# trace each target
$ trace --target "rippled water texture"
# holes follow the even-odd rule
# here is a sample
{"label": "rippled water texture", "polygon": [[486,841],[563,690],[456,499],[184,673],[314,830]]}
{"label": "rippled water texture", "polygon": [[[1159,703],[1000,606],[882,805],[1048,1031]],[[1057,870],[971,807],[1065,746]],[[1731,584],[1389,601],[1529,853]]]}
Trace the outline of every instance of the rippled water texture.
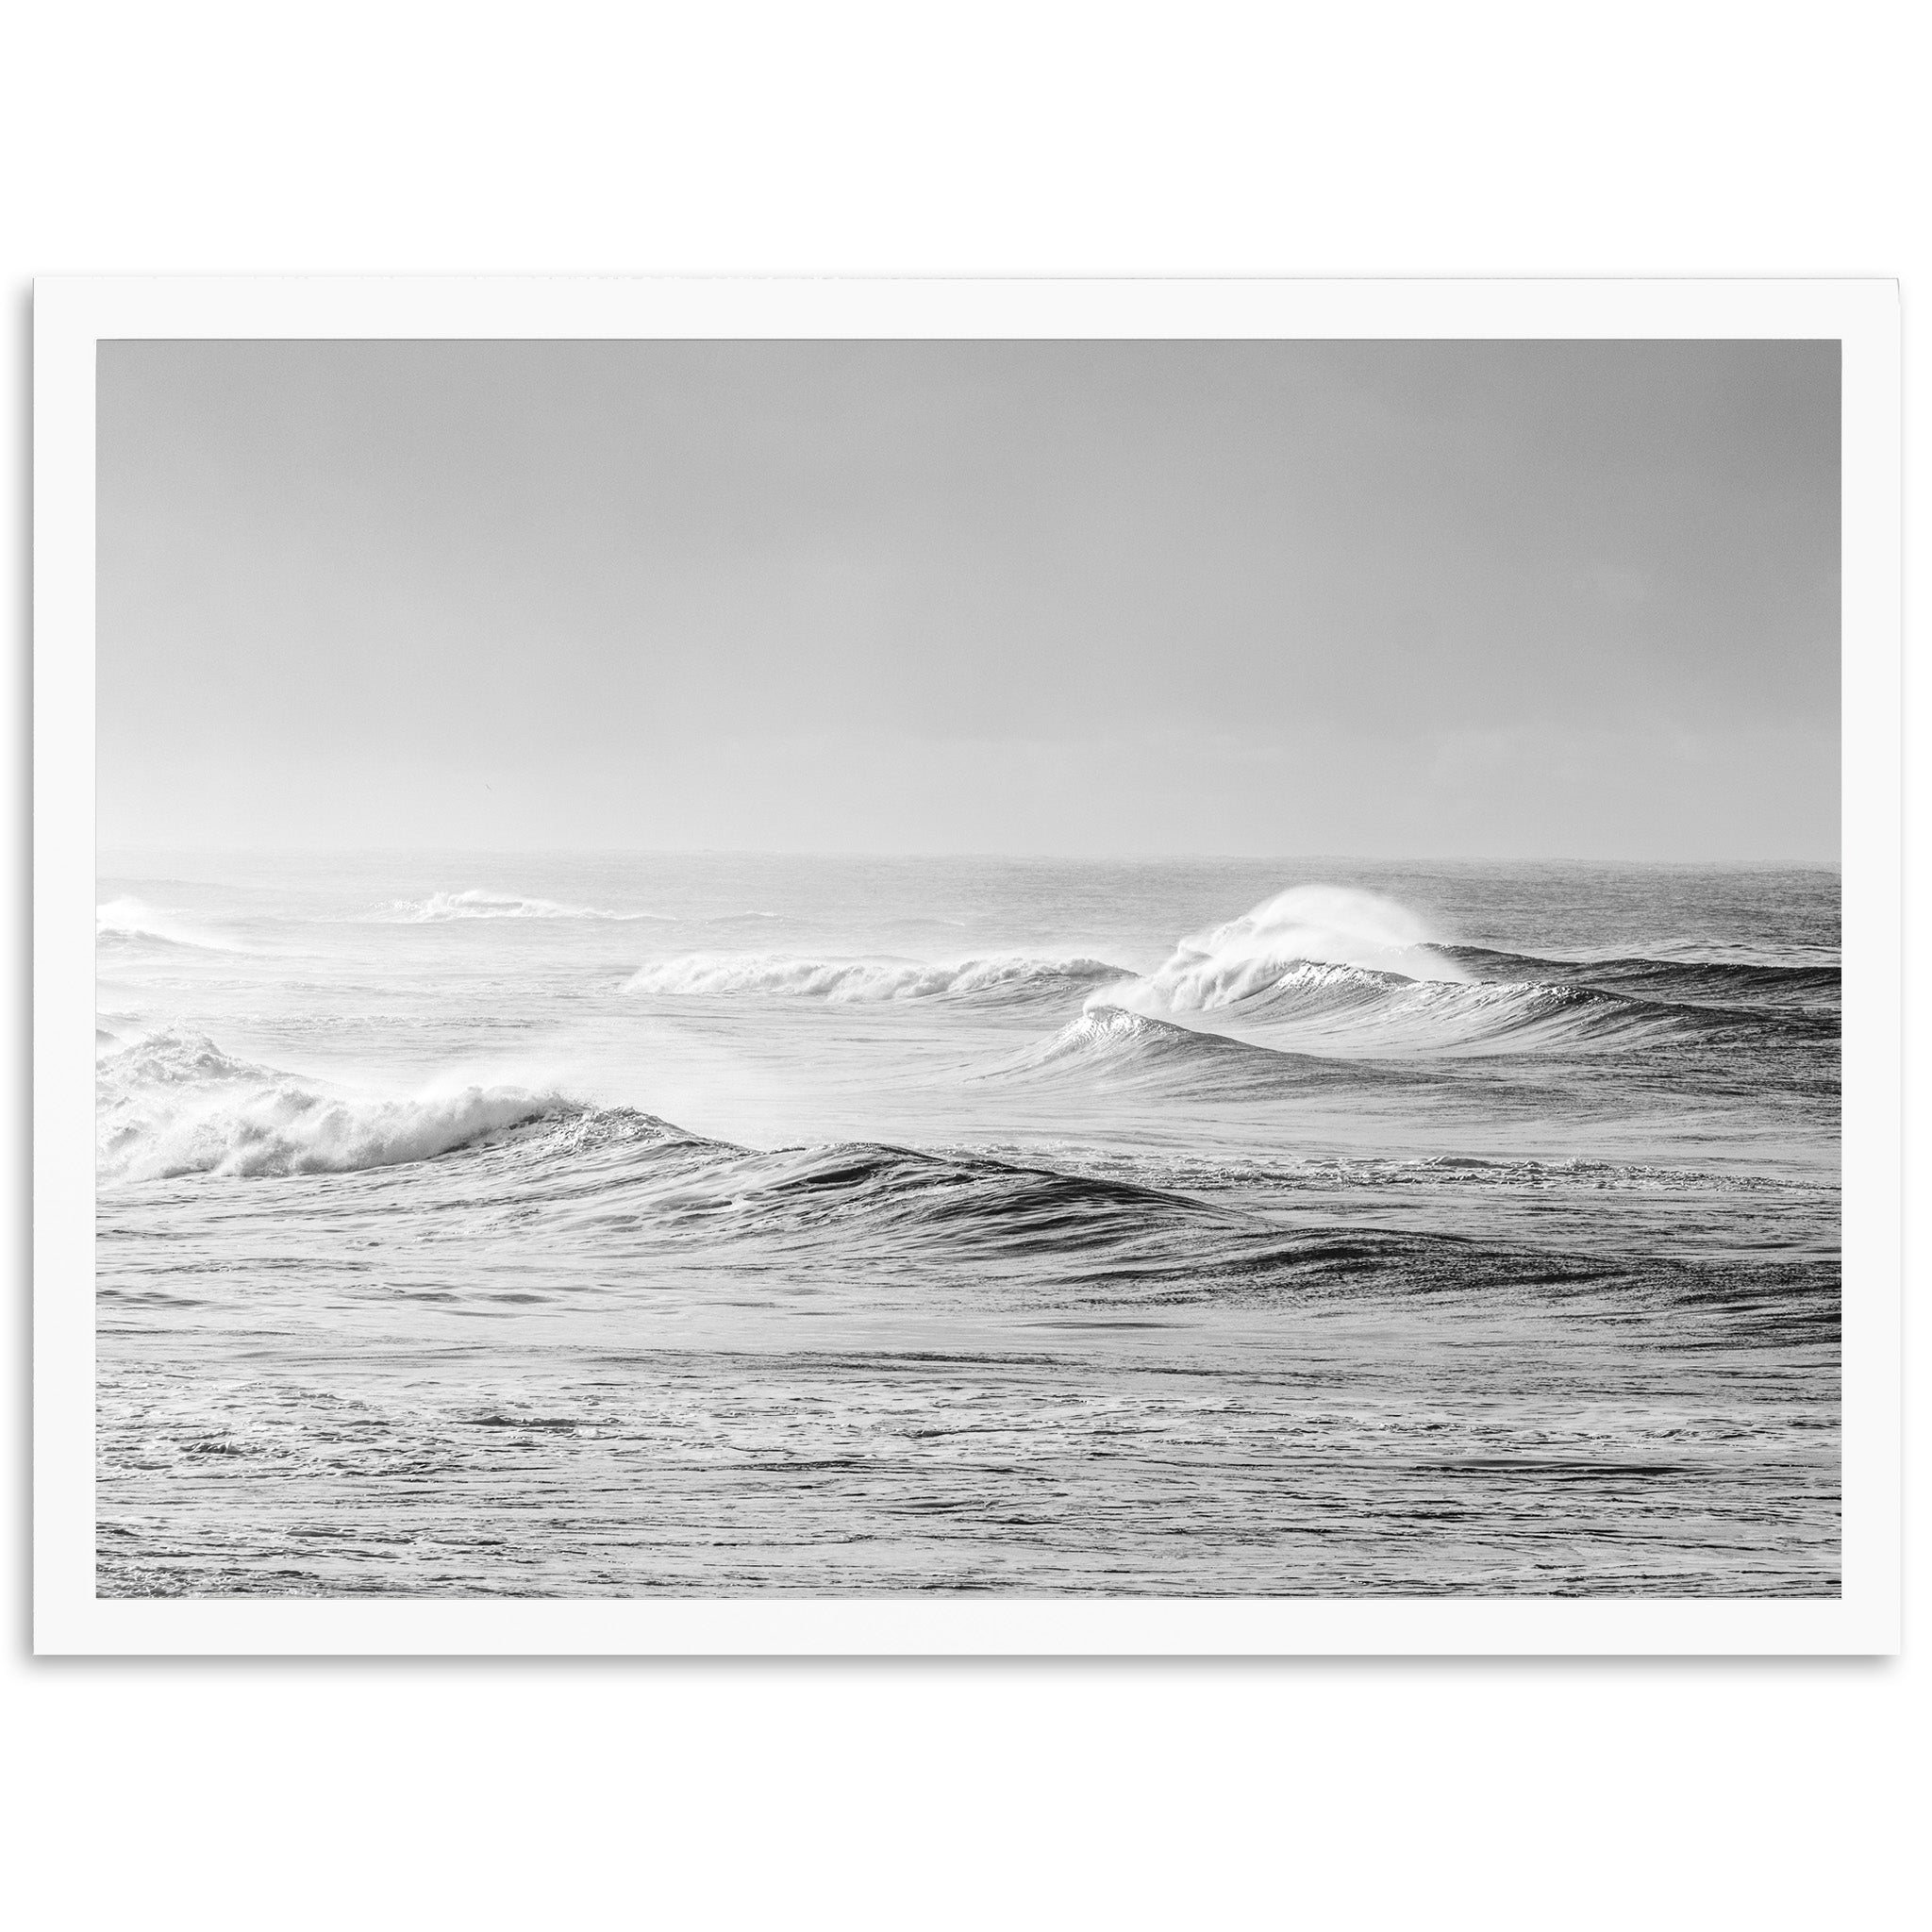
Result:
{"label": "rippled water texture", "polygon": [[98,1590],[112,1595],[855,1593],[1824,1595],[1839,1590],[1839,897],[1833,871],[504,856],[250,858],[108,856],[99,892]]}

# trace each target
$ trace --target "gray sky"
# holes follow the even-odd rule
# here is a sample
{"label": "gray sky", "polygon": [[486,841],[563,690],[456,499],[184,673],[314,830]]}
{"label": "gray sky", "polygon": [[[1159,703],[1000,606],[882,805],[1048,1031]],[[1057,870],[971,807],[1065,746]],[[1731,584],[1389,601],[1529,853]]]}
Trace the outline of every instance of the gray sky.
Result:
{"label": "gray sky", "polygon": [[99,790],[103,843],[1835,859],[1839,854],[1839,381],[1837,343],[102,343],[99,363]]}

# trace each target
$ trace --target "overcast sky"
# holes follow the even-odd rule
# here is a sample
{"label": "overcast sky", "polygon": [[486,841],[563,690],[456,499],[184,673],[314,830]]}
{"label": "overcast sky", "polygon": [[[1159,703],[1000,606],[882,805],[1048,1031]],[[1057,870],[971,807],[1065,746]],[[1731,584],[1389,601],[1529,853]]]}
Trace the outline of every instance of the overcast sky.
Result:
{"label": "overcast sky", "polygon": [[703,848],[1050,853],[1834,858],[1838,856],[1839,384],[1837,343],[103,343],[99,359],[100,833],[105,844]]}

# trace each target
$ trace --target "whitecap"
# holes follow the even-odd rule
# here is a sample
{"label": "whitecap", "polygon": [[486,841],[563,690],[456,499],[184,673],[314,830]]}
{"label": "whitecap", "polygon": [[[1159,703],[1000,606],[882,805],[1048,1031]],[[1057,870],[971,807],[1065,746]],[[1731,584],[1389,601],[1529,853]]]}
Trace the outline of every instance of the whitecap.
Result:
{"label": "whitecap", "polygon": [[456,892],[437,892],[423,900],[395,902],[386,918],[396,923],[424,924],[463,920],[518,919],[536,920],[588,920],[620,922],[655,921],[670,923],[670,915],[648,911],[614,911],[531,897],[472,889]]}
{"label": "whitecap", "polygon": [[630,992],[668,997],[705,998],[738,996],[817,999],[834,1003],[883,1003],[945,996],[1023,997],[1048,994],[1076,995],[1099,985],[1121,982],[1130,977],[1122,969],[1095,959],[999,956],[935,963],[891,958],[813,958],[780,955],[696,953],[644,964],[626,984]]}
{"label": "whitecap", "polygon": [[204,1034],[166,1029],[100,1058],[96,1071],[97,1172],[105,1182],[132,1182],[197,1174],[251,1176],[348,1173],[425,1159],[551,1113],[583,1109],[561,1096],[506,1086],[472,1086],[450,1093],[391,1097],[343,1091],[325,1082],[235,1058]]}

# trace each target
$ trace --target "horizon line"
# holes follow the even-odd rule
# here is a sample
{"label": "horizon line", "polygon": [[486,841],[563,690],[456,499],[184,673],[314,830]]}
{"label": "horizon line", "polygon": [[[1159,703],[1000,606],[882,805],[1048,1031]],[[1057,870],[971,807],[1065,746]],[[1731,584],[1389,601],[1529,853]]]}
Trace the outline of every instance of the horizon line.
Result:
{"label": "horizon line", "polygon": [[1158,853],[1009,852],[990,849],[874,850],[841,848],[793,849],[752,846],[512,845],[430,844],[251,845],[96,841],[94,856],[157,854],[203,858],[453,857],[498,858],[584,857],[674,858],[741,858],[920,862],[998,861],[1012,864],[1307,864],[1310,863],[1732,867],[1842,870],[1842,853],[1827,857],[1761,856],[1539,855],[1322,852],[1246,854],[1224,852],[1180,854]]}

